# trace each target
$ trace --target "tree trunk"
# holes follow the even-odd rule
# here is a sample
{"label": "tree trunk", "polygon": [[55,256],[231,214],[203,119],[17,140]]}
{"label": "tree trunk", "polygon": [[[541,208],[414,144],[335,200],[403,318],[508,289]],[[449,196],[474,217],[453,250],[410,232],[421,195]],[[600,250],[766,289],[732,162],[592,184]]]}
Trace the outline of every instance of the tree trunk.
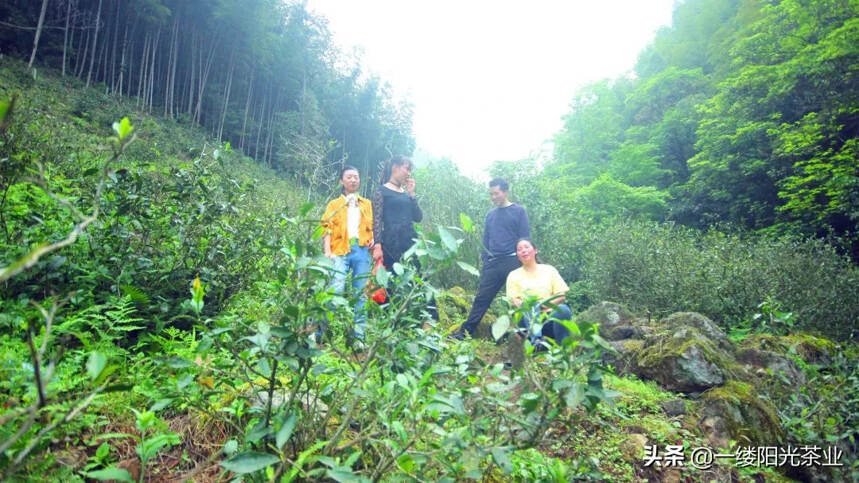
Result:
{"label": "tree trunk", "polygon": [[272,165],[273,151],[273,139],[274,123],[281,90],[273,85],[275,90],[274,97],[269,113],[266,141],[265,157],[267,163],[270,167]]}
{"label": "tree trunk", "polygon": [[69,42],[69,28],[70,18],[71,12],[72,0],[67,0],[67,12],[64,31],[64,42],[63,46],[62,67],[62,77],[65,77],[66,73],[67,57],[67,50]]}
{"label": "tree trunk", "polygon": [[99,0],[98,8],[96,16],[95,25],[95,30],[93,35],[92,50],[92,54],[90,58],[90,64],[87,78],[86,87],[89,87],[91,82],[92,73],[96,55],[96,50],[98,35],[100,21],[100,17],[102,5],[102,0]]}
{"label": "tree trunk", "polygon": [[174,117],[173,104],[174,100],[173,91],[175,84],[176,62],[177,64],[178,50],[179,17],[178,13],[175,17],[173,28],[171,34],[171,38],[168,56],[168,63],[165,86],[164,107],[164,117]]}
{"label": "tree trunk", "polygon": [[119,33],[120,15],[119,15],[121,8],[121,0],[117,0],[115,7],[116,11],[113,38],[111,45],[110,72],[110,87],[111,93],[116,93],[118,80],[117,75],[117,48]]}
{"label": "tree trunk", "polygon": [[121,50],[119,67],[118,84],[117,92],[122,96],[126,70],[128,70],[128,67],[126,63],[126,57],[128,46],[129,21],[126,21],[123,31],[123,40]]}
{"label": "tree trunk", "polygon": [[[104,35],[98,47],[98,61],[94,72],[93,81],[98,83],[99,79],[105,83],[105,93],[109,93],[108,62],[109,56],[108,54],[109,50],[108,46],[112,43],[110,40],[110,29],[108,28],[104,33]],[[105,21],[106,27],[107,25],[107,21]]]}
{"label": "tree trunk", "polygon": [[83,53],[76,56],[76,61],[75,74],[78,78],[82,77],[83,71],[86,65],[86,60],[89,50],[91,31],[90,29],[86,29],[86,36],[81,35],[81,41],[76,52],[81,53],[79,52],[83,51]]}
{"label": "tree trunk", "polygon": [[35,34],[33,48],[30,59],[29,58],[28,68],[32,68],[33,63],[35,58],[42,29],[47,8],[48,0],[43,0]]}
{"label": "tree trunk", "polygon": [[148,101],[147,112],[151,113],[154,102],[154,90],[156,74],[156,56],[160,40],[161,28],[156,33],[154,41],[151,47],[148,86]]}
{"label": "tree trunk", "polygon": [[151,33],[147,29],[145,36],[141,55],[140,70],[140,74],[138,80],[138,86],[136,94],[137,96],[137,107],[140,107],[141,101],[145,107],[145,96],[144,85],[148,63],[148,53],[150,42]]}
{"label": "tree trunk", "polygon": [[219,144],[222,140],[223,130],[231,92],[231,87],[233,76],[235,69],[235,53],[236,49],[232,49],[230,57],[230,64],[227,79],[225,84],[224,101],[220,120],[218,128],[217,137]]}
{"label": "tree trunk", "polygon": [[250,79],[248,85],[247,97],[240,140],[239,149],[244,153],[244,143],[246,136],[246,132],[248,116],[250,109],[251,102],[253,90],[253,86],[255,74],[255,63],[251,60],[251,70]]}
{"label": "tree trunk", "polygon": [[197,34],[192,32],[191,45],[191,64],[189,78],[188,101],[187,114],[190,120],[192,118],[195,95],[195,79],[197,56],[201,55],[200,49],[196,46],[202,45],[201,42],[194,42],[199,38]]}
{"label": "tree trunk", "polygon": [[197,124],[201,124],[202,112],[202,103],[206,86],[213,62],[217,40],[216,33],[214,31],[212,35],[211,45],[208,51],[205,64],[200,66],[200,81],[197,96],[197,102],[195,112],[194,119]]}
{"label": "tree trunk", "polygon": [[262,128],[264,121],[265,106],[267,98],[264,92],[261,101],[261,105],[258,123],[258,127],[257,132],[254,149],[254,154],[253,158],[258,161],[260,139]]}

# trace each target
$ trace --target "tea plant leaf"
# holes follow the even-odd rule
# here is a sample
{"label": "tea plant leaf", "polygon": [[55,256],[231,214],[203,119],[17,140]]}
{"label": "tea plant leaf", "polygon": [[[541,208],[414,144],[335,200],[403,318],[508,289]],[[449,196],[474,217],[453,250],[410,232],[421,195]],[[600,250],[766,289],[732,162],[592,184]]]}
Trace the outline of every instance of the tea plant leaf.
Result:
{"label": "tea plant leaf", "polygon": [[457,265],[464,270],[472,275],[479,277],[480,275],[479,271],[473,266],[467,263],[460,261],[456,261]]}
{"label": "tea plant leaf", "polygon": [[507,332],[510,327],[510,320],[508,316],[502,315],[493,323],[492,328],[492,335],[495,340],[499,340]]}
{"label": "tea plant leaf", "polygon": [[124,117],[120,122],[114,122],[112,126],[114,131],[117,133],[120,140],[124,139],[132,132],[134,128],[127,117]]}
{"label": "tea plant leaf", "polygon": [[359,475],[355,475],[350,468],[341,466],[329,470],[326,472],[326,476],[338,482],[343,483],[371,481]]}
{"label": "tea plant leaf", "polygon": [[223,450],[224,454],[229,455],[230,455],[236,452],[238,448],[238,443],[235,439],[227,441],[224,445]]}
{"label": "tea plant leaf", "polygon": [[459,215],[460,219],[460,223],[463,229],[467,233],[471,233],[474,229],[473,222],[469,216],[461,212]]}
{"label": "tea plant leaf", "polygon": [[491,449],[491,453],[494,461],[502,470],[506,474],[510,474],[513,470],[513,466],[509,458],[507,451],[503,448],[496,447]]}
{"label": "tea plant leaf", "polygon": [[439,226],[438,231],[442,242],[447,250],[451,252],[455,252],[458,247],[458,243],[455,237],[448,230],[441,226]]}
{"label": "tea plant leaf", "polygon": [[313,209],[314,205],[312,202],[306,202],[301,205],[299,212],[300,216],[303,217],[312,209]]}
{"label": "tea plant leaf", "polygon": [[107,357],[103,354],[99,352],[95,351],[90,354],[87,364],[87,370],[88,374],[93,381],[97,379],[105,369],[107,362]]}
{"label": "tea plant leaf", "polygon": [[107,468],[109,469],[98,470],[85,473],[86,477],[102,481],[109,480],[114,480],[124,482],[135,483],[130,474],[127,470],[118,468]]}
{"label": "tea plant leaf", "polygon": [[295,414],[289,414],[288,416],[282,424],[276,435],[276,445],[278,449],[282,449],[285,444],[291,436],[295,428],[297,423],[297,419]]}
{"label": "tea plant leaf", "polygon": [[237,474],[243,474],[252,473],[273,464],[279,462],[279,458],[273,455],[265,453],[250,451],[238,454],[220,463],[222,467]]}

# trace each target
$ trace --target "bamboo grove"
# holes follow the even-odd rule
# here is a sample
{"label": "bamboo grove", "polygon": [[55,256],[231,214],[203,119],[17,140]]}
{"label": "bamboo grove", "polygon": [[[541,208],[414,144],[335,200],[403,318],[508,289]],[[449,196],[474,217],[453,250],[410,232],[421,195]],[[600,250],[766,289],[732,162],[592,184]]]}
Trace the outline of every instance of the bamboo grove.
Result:
{"label": "bamboo grove", "polygon": [[204,127],[219,140],[267,165],[311,183],[322,182],[327,168],[347,162],[369,174],[390,152],[409,153],[415,148],[411,132],[411,107],[393,100],[389,87],[376,77],[363,72],[359,60],[338,50],[332,43],[325,19],[309,13],[303,4],[264,0],[14,0],[0,4],[0,43],[4,54],[27,59],[32,67],[50,66],[89,85],[104,85],[104,95],[136,97],[137,105],[149,112]]}

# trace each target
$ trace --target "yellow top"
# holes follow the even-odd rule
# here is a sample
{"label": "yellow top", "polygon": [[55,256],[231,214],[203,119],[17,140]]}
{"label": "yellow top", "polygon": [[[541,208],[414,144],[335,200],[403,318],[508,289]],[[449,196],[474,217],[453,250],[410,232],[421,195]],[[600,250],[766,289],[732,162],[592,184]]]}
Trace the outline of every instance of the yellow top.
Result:
{"label": "yellow top", "polygon": [[[330,235],[330,244],[331,252],[336,256],[342,256],[347,254],[351,251],[347,230],[347,205],[345,196],[341,195],[328,203],[322,218],[322,225],[325,229],[325,234]],[[358,245],[368,247],[373,239],[373,219],[372,204],[369,199],[356,195],[361,216],[359,226]]]}
{"label": "yellow top", "polygon": [[522,267],[516,269],[509,273],[506,283],[506,291],[507,297],[511,299],[516,298],[524,299],[529,296],[535,296],[541,301],[553,296],[564,294],[570,289],[564,281],[556,269],[550,265],[542,264],[537,264],[537,269],[535,273],[529,273]]}

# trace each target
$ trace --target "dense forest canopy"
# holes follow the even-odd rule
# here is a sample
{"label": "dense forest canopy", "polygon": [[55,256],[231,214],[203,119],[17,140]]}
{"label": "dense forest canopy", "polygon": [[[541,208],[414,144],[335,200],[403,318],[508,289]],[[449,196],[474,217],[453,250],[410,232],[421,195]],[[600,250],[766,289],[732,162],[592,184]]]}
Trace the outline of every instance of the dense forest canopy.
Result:
{"label": "dense forest canopy", "polygon": [[555,157],[547,172],[571,189],[567,198],[601,214],[641,215],[658,220],[672,220],[694,227],[704,228],[727,223],[752,230],[845,238],[855,260],[859,253],[859,151],[859,2],[851,0],[798,1],[730,0],[691,0],[677,5],[672,26],[661,29],[652,43],[641,52],[633,75],[590,85],[577,93],[562,131],[555,136]]}
{"label": "dense forest canopy", "polygon": [[310,14],[302,3],[273,0],[43,0],[11,0],[0,5],[0,43],[4,54],[30,59],[33,67],[50,66],[90,84],[103,84],[105,94],[136,97],[138,106],[147,111],[204,127],[211,135],[269,166],[314,184],[330,180],[329,173],[348,161],[368,174],[375,173],[378,162],[394,153],[412,153],[415,144],[411,131],[411,106],[393,99],[388,85],[375,76],[365,74],[359,62],[334,48],[325,19]]}

